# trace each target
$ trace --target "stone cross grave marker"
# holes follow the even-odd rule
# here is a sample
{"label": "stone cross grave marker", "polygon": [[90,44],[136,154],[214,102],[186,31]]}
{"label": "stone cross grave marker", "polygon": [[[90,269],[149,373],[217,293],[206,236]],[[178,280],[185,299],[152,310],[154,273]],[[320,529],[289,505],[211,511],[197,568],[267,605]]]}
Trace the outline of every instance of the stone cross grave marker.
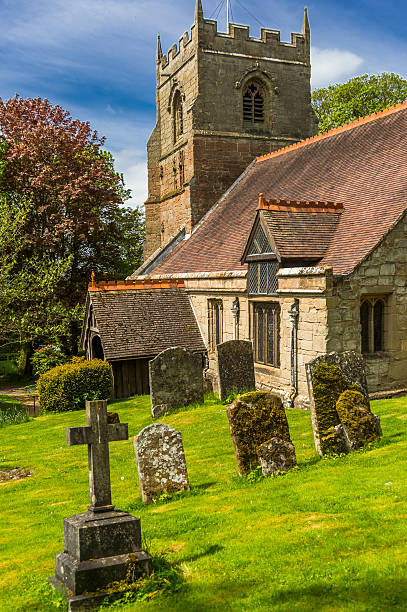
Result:
{"label": "stone cross grave marker", "polygon": [[232,393],[239,393],[253,391],[255,390],[255,379],[253,349],[252,342],[244,340],[231,340],[218,345],[216,349],[218,377],[220,389],[219,395],[222,402]]}
{"label": "stone cross grave marker", "polygon": [[109,456],[109,442],[128,439],[128,424],[108,423],[107,401],[86,402],[87,426],[68,428],[66,434],[68,446],[88,444],[90,503],[87,512],[64,519],[64,551],[55,556],[55,576],[49,578],[49,582],[56,588],[64,592],[68,602],[68,610],[90,609],[100,605],[105,597],[117,598],[123,595],[123,591],[116,591],[108,585],[125,580],[130,569],[135,578],[152,572],[152,561],[150,556],[141,550],[141,528],[139,519],[127,513],[114,508],[111,499]]}
{"label": "stone cross grave marker", "polygon": [[95,512],[101,512],[114,509],[111,502],[110,465],[109,458],[109,442],[128,440],[128,424],[120,423],[108,424],[107,417],[106,401],[86,402],[86,410],[87,426],[67,428],[66,433],[67,446],[88,444],[89,481],[90,487],[90,503],[89,510]]}

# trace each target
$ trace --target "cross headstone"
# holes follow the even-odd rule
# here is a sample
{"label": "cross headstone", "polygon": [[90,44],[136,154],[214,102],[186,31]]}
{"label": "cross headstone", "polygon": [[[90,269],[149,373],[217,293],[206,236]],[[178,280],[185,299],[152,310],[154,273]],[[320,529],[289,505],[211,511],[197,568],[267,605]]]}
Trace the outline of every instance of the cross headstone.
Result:
{"label": "cross headstone", "polygon": [[142,550],[142,542],[140,520],[126,512],[113,508],[111,497],[109,454],[109,442],[128,439],[128,424],[108,423],[107,401],[86,402],[87,426],[68,428],[66,436],[68,446],[88,444],[90,495],[91,502],[87,512],[64,519],[64,551],[55,556],[55,575],[49,579],[50,584],[64,592],[68,601],[68,610],[93,609],[108,596],[112,598],[122,597],[123,593],[120,589],[116,591],[111,585],[126,580],[130,572],[135,579],[152,571],[152,557]]}
{"label": "cross headstone", "polygon": [[108,424],[107,417],[106,401],[86,402],[86,409],[87,427],[71,427],[66,430],[66,438],[68,446],[88,444],[89,481],[90,487],[90,504],[87,508],[93,512],[101,512],[110,511],[114,508],[111,502],[110,468],[109,455],[109,442],[124,440],[128,440],[128,424],[120,423]]}

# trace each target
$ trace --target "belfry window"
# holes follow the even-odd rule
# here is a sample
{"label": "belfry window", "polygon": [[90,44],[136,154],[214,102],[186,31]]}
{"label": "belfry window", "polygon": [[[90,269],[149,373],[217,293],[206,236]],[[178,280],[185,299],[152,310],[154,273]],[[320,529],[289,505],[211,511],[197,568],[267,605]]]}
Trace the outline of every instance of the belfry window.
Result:
{"label": "belfry window", "polygon": [[184,132],[183,110],[182,99],[179,91],[175,94],[174,101],[174,142],[176,142]]}
{"label": "belfry window", "polygon": [[384,350],[384,336],[385,302],[383,297],[378,298],[367,298],[362,301],[360,309],[361,337],[361,353],[367,353],[379,352]]}
{"label": "belfry window", "polygon": [[252,82],[247,85],[243,94],[243,118],[245,122],[249,122],[253,124],[258,123],[264,123],[264,95],[257,84]]}

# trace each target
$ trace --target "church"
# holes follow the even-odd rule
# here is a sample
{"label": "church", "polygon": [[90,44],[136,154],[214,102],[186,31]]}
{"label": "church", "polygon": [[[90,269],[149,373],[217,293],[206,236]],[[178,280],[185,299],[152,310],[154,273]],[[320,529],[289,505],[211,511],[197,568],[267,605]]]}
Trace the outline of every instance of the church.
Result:
{"label": "church", "polygon": [[311,106],[310,28],[306,9],[301,33],[291,35],[291,42],[282,42],[278,30],[262,29],[259,40],[251,37],[247,26],[230,24],[228,33],[218,32],[217,23],[204,17],[201,0],[197,0],[194,25],[165,55],[157,42],[157,122],[148,143],[148,198],[146,202],[145,263],[125,281],[90,282],[81,342],[88,358],[100,357],[112,363],[116,398],[149,392],[148,361],[167,348],[178,345],[202,354],[207,386],[217,391],[216,345],[230,339],[247,339],[253,343],[257,388],[279,392],[287,407],[307,408],[309,403],[305,364],[320,354],[332,351],[356,350],[365,356],[369,393],[394,393],[407,387],[407,102],[318,136],[317,121]]}

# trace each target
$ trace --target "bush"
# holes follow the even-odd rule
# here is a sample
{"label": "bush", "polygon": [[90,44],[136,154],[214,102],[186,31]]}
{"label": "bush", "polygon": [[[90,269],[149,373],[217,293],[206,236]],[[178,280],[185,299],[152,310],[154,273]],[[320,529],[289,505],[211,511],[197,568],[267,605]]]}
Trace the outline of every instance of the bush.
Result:
{"label": "bush", "polygon": [[33,371],[36,376],[43,374],[56,366],[65,364],[68,358],[64,353],[61,348],[51,345],[47,345],[35,351],[33,356],[30,358],[33,366]]}
{"label": "bush", "polygon": [[38,384],[39,401],[43,411],[60,412],[71,410],[84,409],[86,400],[109,399],[112,389],[112,377],[110,365],[104,361],[96,359],[87,362],[84,357],[74,357],[70,362],[56,367],[41,375]]}

